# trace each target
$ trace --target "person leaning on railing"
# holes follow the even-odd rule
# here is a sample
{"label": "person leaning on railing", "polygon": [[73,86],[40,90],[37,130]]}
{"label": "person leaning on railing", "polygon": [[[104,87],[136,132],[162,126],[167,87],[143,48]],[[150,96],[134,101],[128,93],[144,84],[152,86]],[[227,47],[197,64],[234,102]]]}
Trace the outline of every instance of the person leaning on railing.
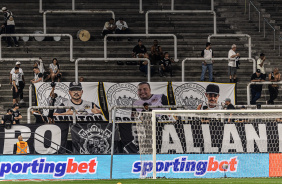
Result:
{"label": "person leaning on railing", "polygon": [[[279,92],[279,86],[276,84],[272,84],[268,85],[268,86],[270,97],[270,98],[267,102],[267,104],[271,104],[274,105],[274,101],[277,97]],[[281,79],[281,73],[280,75],[279,70],[278,68],[274,68],[273,72],[269,74],[269,76],[268,77],[270,82],[279,82]]]}

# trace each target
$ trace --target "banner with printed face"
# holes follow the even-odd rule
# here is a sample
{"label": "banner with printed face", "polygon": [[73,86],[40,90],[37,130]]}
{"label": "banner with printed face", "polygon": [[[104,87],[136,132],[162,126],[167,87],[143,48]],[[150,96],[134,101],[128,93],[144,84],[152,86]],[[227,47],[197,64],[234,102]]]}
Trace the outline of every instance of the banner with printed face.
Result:
{"label": "banner with printed face", "polygon": [[[54,106],[72,106],[76,109],[77,113],[77,121],[106,121],[102,109],[100,108],[98,92],[98,82],[81,82],[83,83],[68,82],[56,83],[54,92],[57,96],[50,97],[52,88],[51,83],[40,83],[36,83],[35,86],[37,100],[38,106],[52,106],[54,103]],[[53,117],[55,121],[72,121],[72,109],[60,109],[54,111],[54,117]],[[51,116],[47,114],[52,111],[48,110],[44,110],[43,113],[46,116]],[[56,101],[52,104],[54,98]]]}
{"label": "banner with printed face", "polygon": [[[111,150],[112,130],[112,124],[110,123],[77,123],[77,124],[71,126],[71,134],[72,138],[73,152],[75,154],[110,154]],[[114,145],[117,147],[117,144]],[[117,133],[114,135],[118,135]]]}
{"label": "banner with printed face", "polygon": [[66,148],[67,139],[69,124],[67,123],[59,123],[57,124],[36,124],[16,125],[12,125],[11,129],[5,129],[3,125],[0,128],[0,132],[4,132],[0,136],[0,154],[16,154],[17,147],[16,143],[18,142],[18,137],[20,134],[23,138],[23,141],[26,141],[28,144],[27,154],[57,154],[57,149],[59,154],[66,154],[65,146]]}
{"label": "banner with printed face", "polygon": [[235,84],[212,83],[202,82],[172,82],[172,84],[175,100],[176,105],[182,106],[186,106],[189,110],[204,109],[220,109],[224,106],[224,102],[226,98],[230,98],[232,104],[235,105]]}
{"label": "banner with printed face", "polygon": [[[130,107],[137,106],[143,106],[145,102],[148,104],[150,109],[155,109],[150,106],[158,106],[169,105],[168,98],[167,99],[168,93],[168,82],[152,82],[146,83],[148,82],[128,83],[110,83],[104,82],[104,88],[107,99],[108,109],[110,109],[115,106],[126,106]],[[128,122],[132,121],[132,110],[140,112],[144,110],[144,108],[138,108],[136,109],[130,108],[126,109],[117,109],[116,114],[116,122]],[[162,108],[157,108],[160,109]]]}

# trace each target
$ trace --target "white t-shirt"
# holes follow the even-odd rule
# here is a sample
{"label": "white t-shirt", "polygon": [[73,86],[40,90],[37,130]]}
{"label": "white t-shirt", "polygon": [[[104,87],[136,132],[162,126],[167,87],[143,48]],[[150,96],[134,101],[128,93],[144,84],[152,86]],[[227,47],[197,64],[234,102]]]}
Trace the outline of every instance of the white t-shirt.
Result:
{"label": "white t-shirt", "polygon": [[128,26],[126,22],[124,20],[122,24],[119,19],[116,23],[117,29],[122,30],[123,27],[128,28]]}
{"label": "white t-shirt", "polygon": [[105,24],[103,30],[109,30],[106,28],[111,27],[115,26],[115,24],[110,24],[109,22],[105,22]]}
{"label": "white t-shirt", "polygon": [[[228,60],[228,66],[235,67],[236,67],[236,65],[235,60]],[[228,58],[231,58],[232,55],[236,55],[235,50],[234,52],[231,48],[228,53]]]}
{"label": "white t-shirt", "polygon": [[18,85],[19,87],[19,79],[21,78],[21,74],[20,73],[16,74],[17,73],[13,73],[12,76],[12,81],[15,81],[17,87]]}
{"label": "white t-shirt", "polygon": [[[17,80],[22,81],[23,81],[22,78],[22,77],[24,74],[23,70],[21,69],[23,68],[19,68],[19,72],[18,76],[19,74],[19,79]],[[12,70],[10,72],[11,75],[15,74],[15,68],[12,68]]]}
{"label": "white t-shirt", "polygon": [[257,69],[260,69],[261,73],[264,74],[265,74],[265,72],[264,63],[262,67],[260,65],[263,61],[260,57],[257,61]]}
{"label": "white t-shirt", "polygon": [[58,69],[58,65],[54,65],[52,62],[49,67],[49,69],[52,69],[53,73],[57,73]]}

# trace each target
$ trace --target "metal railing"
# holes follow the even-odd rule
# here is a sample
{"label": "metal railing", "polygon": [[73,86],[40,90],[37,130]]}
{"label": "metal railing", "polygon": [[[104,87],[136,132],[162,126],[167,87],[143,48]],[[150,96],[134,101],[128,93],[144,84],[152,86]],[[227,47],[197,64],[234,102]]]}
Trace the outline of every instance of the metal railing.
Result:
{"label": "metal railing", "polygon": [[[118,109],[127,109],[138,108],[142,109],[145,107],[141,106],[113,106],[115,107],[111,107],[109,111],[109,124],[112,123],[112,134],[111,151],[111,160],[110,175],[110,179],[112,179],[113,165],[113,161],[114,147],[115,133],[115,129],[116,121],[115,123],[116,111]],[[169,105],[166,105],[162,106],[150,106],[150,108],[154,109],[175,108],[181,108],[185,109],[185,107],[183,106]],[[112,115],[114,115],[114,119],[112,119]]]}
{"label": "metal railing", "polygon": [[104,58],[107,58],[107,37],[173,37],[174,41],[174,55],[175,59],[173,59],[177,62],[179,60],[177,56],[177,39],[176,35],[172,34],[107,34],[109,35],[105,35],[104,40]]}
{"label": "metal railing", "polygon": [[150,82],[151,76],[151,67],[150,60],[146,58],[78,58],[77,60],[76,58],[75,65],[75,82],[78,82],[78,63],[81,61],[146,61],[148,62],[147,67],[148,67],[147,74],[147,81]]}
{"label": "metal railing", "polygon": [[[143,8],[143,4],[142,0],[139,0],[139,13],[144,13]],[[171,0],[171,10],[174,11],[175,9],[175,5],[174,0]],[[211,11],[214,11],[214,0],[211,0]]]}
{"label": "metal railing", "polygon": [[[43,5],[42,0],[39,0],[39,13],[43,13],[44,12],[42,7],[43,7],[42,3]],[[75,0],[72,0],[72,10],[75,10]]]}
{"label": "metal railing", "polygon": [[253,85],[257,84],[257,85],[272,84],[282,84],[282,81],[278,82],[274,82],[266,81],[264,82],[252,82],[248,83],[247,88],[247,104],[250,105],[250,86]]}
{"label": "metal railing", "polygon": [[45,35],[47,32],[46,23],[47,25],[46,20],[46,16],[48,13],[57,14],[103,14],[110,13],[112,14],[112,18],[115,19],[115,15],[113,11],[109,10],[53,10],[55,11],[51,10],[47,10],[43,12],[43,31]]}
{"label": "metal railing", "polygon": [[214,27],[214,34],[216,34],[217,33],[216,28],[217,30],[216,19],[216,12],[211,10],[172,10],[174,11],[170,10],[149,10],[146,12],[145,19],[146,19],[145,24],[146,25],[145,29],[145,33],[148,34],[150,33],[148,32],[149,26],[149,20],[148,22],[149,13],[155,13],[159,14],[170,13],[208,13],[213,14],[214,24],[213,29]]}
{"label": "metal railing", "polygon": [[258,19],[259,25],[259,33],[260,31],[260,26],[261,28],[260,24],[261,26],[261,13],[258,9],[253,3],[252,1],[249,1],[249,22],[251,19],[251,4],[253,6],[258,13],[259,15],[259,21]]}
{"label": "metal railing", "polygon": [[72,109],[73,111],[73,124],[76,124],[76,109],[72,106],[30,106],[27,110],[27,124],[30,124],[31,118],[31,110],[36,109]]}
{"label": "metal railing", "polygon": [[251,58],[252,58],[251,53],[252,55],[252,49],[251,36],[247,34],[211,34],[213,35],[209,35],[208,38],[208,42],[210,42],[211,38],[214,37],[224,37],[222,38],[229,37],[247,37],[248,39],[248,57]]}
{"label": "metal railing", "polygon": [[[0,37],[0,60],[8,60],[8,58],[2,58],[2,42],[1,44],[2,37],[8,37],[23,36],[30,37],[28,36],[37,37],[47,36],[52,37],[69,37],[70,41],[70,61],[71,61],[75,60],[73,58],[73,39],[72,35],[68,34],[1,34]],[[14,59],[16,58],[12,58],[10,59]]]}
{"label": "metal railing", "polygon": [[[182,63],[182,82],[185,82],[185,62],[188,61],[202,61],[207,60],[209,59],[201,58],[187,58],[183,60]],[[257,71],[256,70],[256,63],[255,59],[251,58],[240,58],[241,62],[243,60],[252,60],[253,64],[253,72]],[[235,60],[235,58],[212,58],[208,60],[214,61],[212,60],[216,61],[229,60]]]}
{"label": "metal railing", "polygon": [[275,29],[269,22],[265,17],[264,19],[264,39],[265,37],[265,23],[267,23],[273,30],[273,34],[275,35],[273,35],[274,49],[275,51],[275,39],[276,41],[275,34],[276,30]]}

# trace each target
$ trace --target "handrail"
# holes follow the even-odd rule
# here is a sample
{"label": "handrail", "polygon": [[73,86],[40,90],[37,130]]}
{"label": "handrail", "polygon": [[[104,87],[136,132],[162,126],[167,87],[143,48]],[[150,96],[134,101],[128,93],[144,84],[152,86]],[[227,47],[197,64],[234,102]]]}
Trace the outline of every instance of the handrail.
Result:
{"label": "handrail", "polygon": [[265,17],[264,20],[264,39],[265,37],[265,22],[273,29],[274,37],[273,42],[274,40],[274,51],[275,49],[275,42],[276,38],[275,40],[275,34],[276,30],[269,22]]}
{"label": "handrail", "polygon": [[217,33],[216,28],[217,30],[216,25],[217,27],[216,22],[216,12],[211,10],[173,10],[175,11],[169,10],[149,10],[146,12],[145,19],[146,19],[145,24],[146,25],[145,29],[145,33],[148,34],[150,33],[148,31],[149,27],[149,23],[148,19],[149,13],[209,13],[213,14],[214,24],[214,34],[216,34]]}
{"label": "handrail", "polygon": [[[42,0],[39,0],[39,13],[43,13],[44,12],[42,6],[43,2],[42,4]],[[72,0],[72,10],[75,10],[75,0]]]}
{"label": "handrail", "polygon": [[247,34],[211,34],[213,35],[209,35],[208,38],[208,42],[210,42],[210,39],[213,37],[225,37],[223,38],[228,37],[247,37],[248,39],[248,57],[251,58],[252,58],[251,53],[252,55],[252,49],[251,36]]}
{"label": "handrail", "polygon": [[251,4],[259,14],[259,31],[260,33],[260,29],[261,25],[260,27],[261,22],[260,24],[261,20],[260,22],[261,17],[261,13],[258,9],[253,3],[252,1],[249,1],[249,22],[251,19],[251,12],[250,14],[251,8]]}
{"label": "handrail", "polygon": [[30,106],[27,110],[27,124],[30,124],[31,116],[30,114],[32,109],[72,109],[73,111],[73,124],[76,124],[76,109],[72,106]]}
{"label": "handrail", "polygon": [[[183,60],[182,63],[182,82],[185,82],[185,61],[196,61],[211,60],[211,61],[213,60],[217,61],[216,60],[222,61],[220,60],[235,60],[235,58],[213,58],[209,59],[201,58],[187,58]],[[256,70],[256,63],[255,59],[251,58],[240,58],[240,60],[252,60],[253,64],[253,72],[257,71]]]}
{"label": "handrail", "polygon": [[105,35],[104,40],[104,58],[107,58],[107,37],[173,37],[174,41],[174,55],[175,59],[174,59],[177,63],[179,59],[178,60],[177,53],[177,38],[175,34],[107,34],[109,35]]}
{"label": "handrail", "polygon": [[12,37],[17,36],[27,36],[40,37],[45,36],[49,37],[47,36],[53,37],[51,36],[56,37],[69,37],[70,41],[70,61],[71,61],[75,60],[73,58],[73,39],[72,35],[68,34],[1,34],[0,37],[0,60],[5,59],[3,60],[7,60],[7,59],[2,58],[2,48],[1,43],[2,37],[6,37],[8,36]]}
{"label": "handrail", "polygon": [[[37,135],[42,138],[47,140],[54,144],[58,147],[63,148],[64,150],[69,152],[71,153],[73,152],[64,147],[60,145],[45,137],[35,132],[19,132],[22,133],[28,133]],[[14,132],[0,132],[0,134],[14,134]],[[34,137],[34,139],[35,139],[40,142],[46,145],[47,144]],[[55,150],[57,151],[58,154],[58,149],[56,149],[52,147],[51,146],[50,144],[50,147]],[[3,138],[6,139],[15,139],[13,138]],[[24,136],[23,138],[25,138]]]}
{"label": "handrail", "polygon": [[[142,0],[139,0],[139,13],[144,13],[143,9],[143,5]],[[174,0],[171,0],[171,10],[173,11],[175,9],[175,5]],[[211,0],[211,11],[214,11],[214,0]]]}
{"label": "handrail", "polygon": [[[145,108],[142,106],[114,106],[110,108],[109,113],[109,124],[112,123],[112,134],[111,151],[111,160],[110,175],[110,179],[112,179],[112,175],[113,169],[112,171],[113,165],[113,161],[114,147],[115,131],[115,118],[112,121],[112,112],[113,110],[114,118],[116,115],[116,109],[124,109],[141,108]],[[150,108],[184,108],[184,106],[169,105],[166,105],[162,106],[150,106]]]}
{"label": "handrail", "polygon": [[78,65],[79,61],[146,61],[148,62],[147,67],[148,67],[147,74],[147,81],[150,82],[151,76],[151,66],[150,62],[151,63],[149,59],[145,58],[78,58],[77,60],[76,58],[75,65],[75,82],[78,82]]}
{"label": "handrail", "polygon": [[55,11],[51,10],[47,10],[43,12],[43,31],[45,35],[47,32],[46,23],[47,25],[46,21],[46,17],[47,13],[60,14],[101,14],[110,13],[112,14],[112,18],[115,19],[115,15],[113,11],[109,10],[53,10]]}
{"label": "handrail", "polygon": [[282,84],[282,81],[278,82],[274,82],[266,81],[264,82],[252,82],[248,83],[247,88],[247,104],[250,105],[250,86],[253,84],[257,84],[261,85],[268,84]]}

